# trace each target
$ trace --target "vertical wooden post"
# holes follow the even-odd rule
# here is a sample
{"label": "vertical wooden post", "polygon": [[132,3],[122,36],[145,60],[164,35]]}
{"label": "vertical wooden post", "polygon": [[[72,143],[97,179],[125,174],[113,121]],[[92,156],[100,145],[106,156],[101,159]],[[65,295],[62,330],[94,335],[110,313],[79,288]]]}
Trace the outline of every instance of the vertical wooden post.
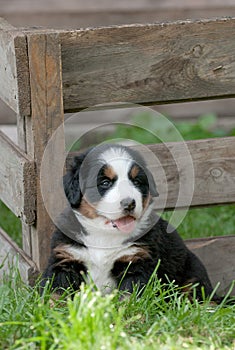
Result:
{"label": "vertical wooden post", "polygon": [[43,34],[33,33],[27,35],[28,45],[29,70],[31,105],[31,116],[22,116],[18,118],[19,122],[19,133],[22,129],[26,139],[21,138],[21,143],[24,147],[27,153],[35,159],[37,179],[37,201],[36,205],[37,211],[36,225],[30,226],[23,224],[23,249],[30,255],[37,265],[40,271],[44,268],[47,262],[50,246],[50,239],[53,228],[53,224],[46,211],[41,193],[40,184],[40,167],[43,155],[46,145],[53,133],[64,121],[63,110],[61,56],[60,43],[57,34]]}

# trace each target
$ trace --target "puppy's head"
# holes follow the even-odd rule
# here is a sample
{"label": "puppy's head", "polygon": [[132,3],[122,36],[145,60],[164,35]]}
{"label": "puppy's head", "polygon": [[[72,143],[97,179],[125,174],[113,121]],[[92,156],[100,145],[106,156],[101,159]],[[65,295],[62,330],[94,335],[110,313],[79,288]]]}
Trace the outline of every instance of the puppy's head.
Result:
{"label": "puppy's head", "polygon": [[137,224],[143,216],[151,202],[151,198],[158,195],[152,174],[148,170],[145,163],[140,155],[136,152],[126,147],[118,145],[101,145],[90,150],[84,154],[75,158],[71,169],[66,175],[64,179],[64,186],[66,195],[72,207],[79,212],[79,214],[88,219],[93,220],[99,218],[99,225],[101,224],[103,229],[126,233],[133,232]]}

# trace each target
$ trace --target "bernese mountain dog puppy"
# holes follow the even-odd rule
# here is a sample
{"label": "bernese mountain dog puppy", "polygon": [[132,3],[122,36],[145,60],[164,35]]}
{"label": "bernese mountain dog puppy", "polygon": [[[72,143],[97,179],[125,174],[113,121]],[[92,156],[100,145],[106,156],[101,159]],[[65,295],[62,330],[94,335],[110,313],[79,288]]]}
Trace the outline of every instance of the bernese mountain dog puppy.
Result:
{"label": "bernese mountain dog puppy", "polygon": [[[141,290],[147,283],[159,264],[157,271],[158,278],[165,282],[174,281],[183,291],[185,286],[196,285],[196,293],[198,300],[202,300],[202,287],[205,295],[209,297],[213,290],[205,268],[201,262],[186,246],[176,230],[167,231],[168,223],[158,216],[155,211],[153,198],[159,196],[153,178],[143,159],[139,153],[128,147],[116,144],[104,144],[90,149],[85,153],[74,158],[72,166],[64,177],[64,188],[69,204],[69,214],[63,213],[63,225],[66,229],[57,228],[52,236],[51,253],[47,267],[43,275],[41,286],[44,287],[47,280],[51,281],[52,289],[59,293],[63,293],[65,289],[70,288],[74,291],[78,291],[82,282],[91,279],[103,293],[108,293],[118,287],[122,292],[132,293],[135,285]],[[214,295],[213,300],[217,302],[220,298]]]}

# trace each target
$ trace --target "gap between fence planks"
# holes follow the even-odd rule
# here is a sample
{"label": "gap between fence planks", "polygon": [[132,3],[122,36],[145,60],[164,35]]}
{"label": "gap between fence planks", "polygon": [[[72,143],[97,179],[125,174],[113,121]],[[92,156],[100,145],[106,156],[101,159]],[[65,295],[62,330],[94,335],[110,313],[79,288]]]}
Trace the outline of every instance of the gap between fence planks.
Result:
{"label": "gap between fence planks", "polygon": [[26,253],[21,249],[17,245],[0,227],[0,267],[1,265],[0,272],[0,280],[9,276],[12,270],[13,276],[10,276],[12,278],[16,272],[16,268],[18,269],[21,277],[24,282],[28,284],[33,286],[37,277],[38,277],[39,272],[37,269],[36,265]]}
{"label": "gap between fence planks", "polygon": [[36,187],[35,165],[33,159],[25,154],[22,150],[11,141],[5,134],[0,131],[0,186],[1,200],[12,210],[14,214],[22,219],[26,224],[31,224],[35,221]]}

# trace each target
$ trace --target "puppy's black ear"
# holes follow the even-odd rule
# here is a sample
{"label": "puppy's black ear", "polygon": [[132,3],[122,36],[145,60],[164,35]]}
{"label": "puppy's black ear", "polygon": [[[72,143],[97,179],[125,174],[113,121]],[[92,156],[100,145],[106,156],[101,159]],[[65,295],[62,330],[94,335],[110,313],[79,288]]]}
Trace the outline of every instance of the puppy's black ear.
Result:
{"label": "puppy's black ear", "polygon": [[147,175],[149,183],[149,189],[150,193],[152,196],[153,197],[158,197],[159,195],[158,191],[157,190],[155,181],[151,172],[148,169],[147,174]]}
{"label": "puppy's black ear", "polygon": [[87,154],[87,153],[74,157],[72,165],[70,169],[66,174],[63,179],[64,190],[67,198],[72,207],[79,207],[82,198],[82,194],[79,181],[79,172],[82,164]]}

